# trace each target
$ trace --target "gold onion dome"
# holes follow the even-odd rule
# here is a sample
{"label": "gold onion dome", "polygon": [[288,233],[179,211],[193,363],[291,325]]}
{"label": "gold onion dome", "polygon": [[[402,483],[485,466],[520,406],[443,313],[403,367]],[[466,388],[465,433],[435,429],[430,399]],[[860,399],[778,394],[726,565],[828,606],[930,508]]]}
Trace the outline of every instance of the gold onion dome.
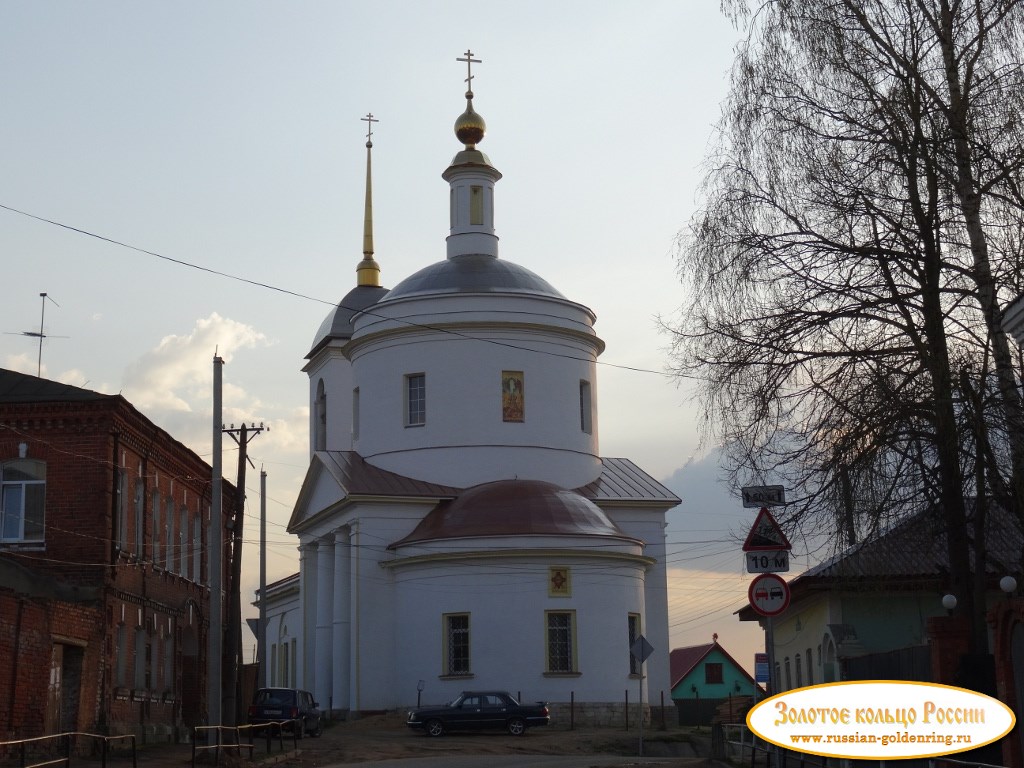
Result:
{"label": "gold onion dome", "polygon": [[482,116],[474,111],[472,103],[473,94],[471,90],[466,92],[467,107],[465,112],[456,119],[454,127],[457,138],[464,144],[467,149],[472,149],[483,139],[486,129],[486,123]]}

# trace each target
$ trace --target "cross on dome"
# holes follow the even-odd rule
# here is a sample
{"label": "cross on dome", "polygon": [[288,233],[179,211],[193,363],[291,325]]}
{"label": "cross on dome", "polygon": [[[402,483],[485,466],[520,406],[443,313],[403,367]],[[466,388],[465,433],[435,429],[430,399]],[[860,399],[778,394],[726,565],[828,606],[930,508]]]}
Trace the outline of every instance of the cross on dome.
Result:
{"label": "cross on dome", "polygon": [[367,132],[367,148],[372,146],[371,136],[372,138],[372,124],[380,121],[370,113],[365,117],[359,119],[368,123]]}
{"label": "cross on dome", "polygon": [[474,77],[471,71],[472,63],[482,63],[482,60],[474,58],[471,50],[467,49],[463,57],[458,57],[456,61],[467,63],[467,90],[465,94],[467,102],[466,111],[456,120],[455,129],[456,136],[465,146],[467,150],[475,149],[476,144],[482,140],[486,130],[486,124],[482,117],[473,110],[473,98],[472,81]]}
{"label": "cross on dome", "polygon": [[472,63],[482,63],[482,60],[473,58],[472,50],[468,49],[465,53],[465,57],[455,59],[458,61],[467,63],[467,77],[465,81],[467,84],[467,99],[472,97],[472,82],[473,77],[471,73],[471,69]]}

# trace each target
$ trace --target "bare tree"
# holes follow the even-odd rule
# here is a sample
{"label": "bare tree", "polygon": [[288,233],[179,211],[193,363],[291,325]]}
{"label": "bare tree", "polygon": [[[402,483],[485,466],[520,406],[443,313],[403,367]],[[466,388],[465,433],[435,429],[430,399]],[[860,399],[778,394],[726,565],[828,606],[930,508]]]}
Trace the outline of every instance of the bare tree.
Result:
{"label": "bare tree", "polygon": [[[749,34],[737,54],[718,146],[706,178],[706,204],[681,240],[680,269],[692,297],[671,329],[674,364],[679,375],[698,378],[705,426],[726,445],[734,479],[775,476],[798,493],[786,522],[820,528],[825,513],[838,541],[851,541],[928,502],[941,508],[949,543],[950,583],[966,616],[977,617],[965,496],[994,496],[1024,522],[1024,419],[1011,350],[1000,325],[1002,302],[1020,289],[1024,128],[1020,124],[1024,87],[1021,69],[1023,12],[1018,3],[1001,0],[774,0],[753,9],[738,0],[727,6]],[[974,649],[985,646],[984,624],[975,621]]]}

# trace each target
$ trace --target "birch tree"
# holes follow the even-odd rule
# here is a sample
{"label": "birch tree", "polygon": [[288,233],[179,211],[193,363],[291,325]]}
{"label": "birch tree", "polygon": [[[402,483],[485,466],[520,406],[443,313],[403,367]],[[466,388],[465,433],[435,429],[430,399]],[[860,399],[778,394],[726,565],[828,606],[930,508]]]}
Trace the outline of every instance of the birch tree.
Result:
{"label": "birch tree", "polygon": [[852,541],[927,503],[940,508],[947,531],[950,583],[963,613],[976,619],[973,646],[980,650],[986,641],[973,574],[966,497],[993,498],[1024,524],[1024,418],[1019,387],[1019,364],[1000,325],[1002,306],[1021,291],[1024,143],[1023,8],[1007,0],[769,0],[756,6],[728,0],[725,8],[748,33],[737,53],[717,148],[708,161],[703,207],[680,240],[679,269],[691,297],[670,329],[675,372],[696,379],[707,432],[725,445],[733,479],[781,479],[796,496],[785,523],[834,531],[834,541]]}

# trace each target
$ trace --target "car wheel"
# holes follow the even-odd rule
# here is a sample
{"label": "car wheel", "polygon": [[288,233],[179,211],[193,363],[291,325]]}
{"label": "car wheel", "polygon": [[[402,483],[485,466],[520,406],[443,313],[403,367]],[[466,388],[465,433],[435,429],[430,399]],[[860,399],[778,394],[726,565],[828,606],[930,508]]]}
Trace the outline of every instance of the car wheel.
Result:
{"label": "car wheel", "polygon": [[314,737],[320,737],[323,732],[323,728],[322,717],[318,716],[315,722],[314,728],[310,731],[310,735]]}
{"label": "car wheel", "polygon": [[425,731],[428,736],[438,737],[444,734],[444,728],[442,722],[438,720],[434,719],[428,721],[425,727]]}
{"label": "car wheel", "polygon": [[520,718],[511,718],[506,725],[509,733],[514,736],[521,736],[525,734],[526,730],[526,725],[524,720]]}

